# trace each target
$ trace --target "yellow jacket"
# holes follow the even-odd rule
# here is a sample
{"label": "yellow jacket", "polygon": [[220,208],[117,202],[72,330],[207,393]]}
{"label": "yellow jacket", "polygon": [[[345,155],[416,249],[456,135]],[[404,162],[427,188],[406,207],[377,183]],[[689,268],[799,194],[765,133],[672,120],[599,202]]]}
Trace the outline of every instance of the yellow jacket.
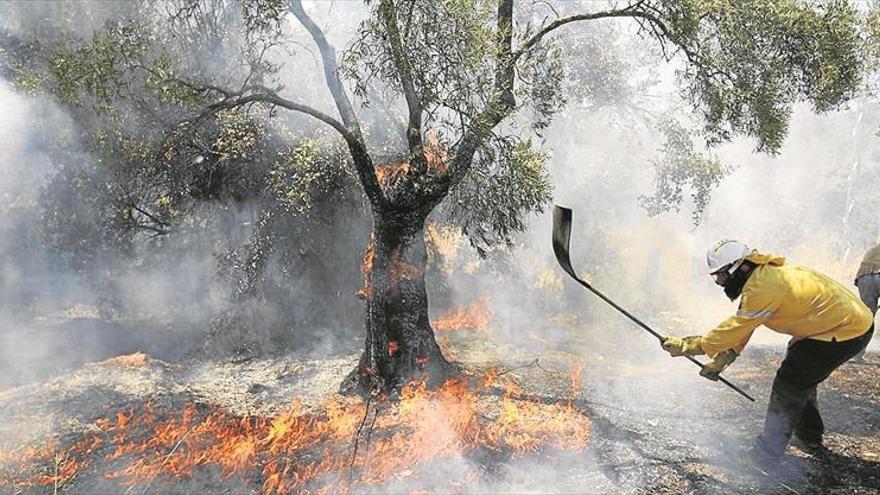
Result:
{"label": "yellow jacket", "polygon": [[845,341],[863,335],[873,323],[873,316],[870,311],[855,294],[832,279],[811,269],[801,266],[785,264],[785,258],[760,254],[755,250],[745,259],[758,264],[743,287],[739,309],[735,315],[728,318],[701,339],[702,350],[710,356],[731,348],[740,353],[757,327],[762,324],[777,332],[790,335],[796,340],[807,338],[825,341]]}

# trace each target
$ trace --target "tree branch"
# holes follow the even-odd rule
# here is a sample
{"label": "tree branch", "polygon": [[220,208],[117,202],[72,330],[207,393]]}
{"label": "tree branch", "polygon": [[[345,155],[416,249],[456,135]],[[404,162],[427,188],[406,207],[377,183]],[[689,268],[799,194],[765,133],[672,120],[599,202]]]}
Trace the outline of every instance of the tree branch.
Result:
{"label": "tree branch", "polygon": [[412,66],[403,51],[403,45],[397,21],[396,8],[392,0],[380,0],[379,11],[388,36],[393,60],[398,73],[403,91],[407,104],[409,116],[406,134],[410,152],[418,153],[422,146],[421,126],[422,122],[422,104],[414,86]]}
{"label": "tree branch", "polygon": [[138,212],[146,216],[152,222],[163,227],[169,227],[170,224],[158,218],[152,214],[143,209],[136,204],[132,203],[131,207]]}
{"label": "tree branch", "polygon": [[164,229],[150,225],[136,222],[132,225],[136,229],[145,230],[155,233],[150,237],[156,237],[164,235],[168,235],[171,231],[168,229]]}
{"label": "tree branch", "polygon": [[191,121],[197,123],[220,111],[236,108],[255,103],[274,105],[311,116],[333,127],[345,140],[355,164],[355,168],[367,196],[374,205],[385,205],[385,199],[374,173],[371,159],[362,140],[347,127],[336,119],[312,107],[286,99],[265,87],[259,86],[245,87],[246,94],[230,93],[231,96],[210,105]]}
{"label": "tree branch", "polygon": [[513,55],[511,62],[514,66],[521,56],[542,40],[544,36],[563,26],[573,22],[592,20],[604,18],[627,17],[633,17],[643,2],[639,1],[624,8],[605,11],[573,15],[557,19],[543,28],[519,47]]}
{"label": "tree branch", "polygon": [[478,147],[498,124],[514,110],[515,104],[513,92],[516,65],[520,58],[551,32],[570,23],[607,18],[621,18],[628,17],[644,21],[650,24],[655,38],[659,40],[667,39],[683,51],[690,63],[700,66],[699,56],[687,46],[677,41],[670,30],[658,16],[644,9],[646,5],[645,0],[639,0],[621,9],[573,15],[557,19],[546,26],[526,41],[515,51],[511,51],[513,7],[511,0],[499,0],[497,20],[498,24],[498,54],[496,58],[495,90],[487,106],[476,118],[472,119],[460,142],[456,154],[451,163],[450,172],[443,187],[453,187],[461,181],[471,167],[474,155]]}
{"label": "tree branch", "polygon": [[515,69],[515,56],[512,52],[512,38],[513,0],[498,0],[497,21],[497,48],[495,78],[495,86],[491,97],[485,109],[470,122],[450,165],[446,180],[434,194],[443,194],[462,180],[471,167],[476,150],[492,130],[496,126],[514,110],[516,103],[513,91]]}
{"label": "tree branch", "polygon": [[197,121],[223,110],[237,108],[252,103],[264,103],[278,106],[309,115],[329,125],[339,132],[346,141],[357,140],[356,136],[340,122],[331,116],[309,106],[288,100],[265,88],[259,87],[244,88],[251,91],[245,94],[230,93],[230,96],[208,106],[195,120]]}
{"label": "tree branch", "polygon": [[350,101],[339,79],[335,50],[329,43],[320,27],[310,18],[303,8],[301,0],[290,0],[289,9],[310,34],[318,48],[322,61],[326,83],[334,100],[343,122],[358,139],[362,140],[360,126]]}
{"label": "tree branch", "polygon": [[346,131],[342,136],[347,136],[346,140],[361,184],[373,208],[386,206],[387,201],[376,177],[372,160],[367,150],[360,126],[350,101],[340,81],[336,59],[335,50],[328,42],[322,30],[308,15],[303,8],[301,0],[290,0],[289,9],[310,34],[318,48],[322,59],[326,83],[339,112]]}
{"label": "tree branch", "polygon": [[503,104],[508,104],[512,109],[515,105],[513,92],[515,60],[512,53],[513,27],[513,0],[499,0],[497,27],[497,37],[498,53],[496,61],[495,89],[499,94]]}
{"label": "tree branch", "polygon": [[[666,23],[661,20],[659,16],[660,12],[655,8],[646,6],[650,11],[637,10],[632,12],[631,17],[648,22],[651,26],[652,35],[663,45],[664,41],[671,41],[685,56],[690,64],[705,72],[706,78],[714,78],[721,77],[731,82],[735,82],[736,78],[733,74],[721,68],[707,68],[704,64],[701,56],[688,46],[676,40]],[[664,57],[668,61],[672,58],[666,54],[665,46],[663,46]],[[701,20],[707,16],[700,16]],[[641,1],[636,5],[641,5]]]}
{"label": "tree branch", "polygon": [[[709,71],[698,54],[682,40],[677,39],[672,31],[660,17],[661,13],[647,4],[645,0],[639,0],[621,9],[573,15],[560,18],[546,26],[522,44],[515,52],[511,52],[512,8],[512,0],[499,0],[498,15],[498,55],[496,59],[496,77],[494,94],[484,110],[470,122],[460,142],[445,183],[435,191],[436,194],[445,193],[444,188],[451,188],[461,181],[471,167],[474,154],[479,146],[491,132],[493,128],[512,112],[515,106],[512,90],[516,65],[520,58],[551,32],[569,23],[607,18],[630,18],[647,23],[652,36],[659,42],[669,41],[683,52],[689,63],[701,70]],[[733,80],[732,76],[720,70],[716,69],[707,73],[709,77],[721,76]]]}
{"label": "tree branch", "polygon": [[512,60],[513,65],[530,49],[542,40],[544,36],[561,27],[573,22],[585,21],[606,18],[622,18],[626,17],[649,22],[652,36],[660,43],[666,59],[671,58],[666,54],[665,41],[669,41],[684,53],[689,62],[696,66],[701,66],[699,55],[687,46],[675,40],[673,34],[668,27],[659,17],[660,12],[655,8],[649,5],[644,0],[640,0],[623,8],[606,11],[573,15],[558,19],[546,26],[521,45],[513,55]]}

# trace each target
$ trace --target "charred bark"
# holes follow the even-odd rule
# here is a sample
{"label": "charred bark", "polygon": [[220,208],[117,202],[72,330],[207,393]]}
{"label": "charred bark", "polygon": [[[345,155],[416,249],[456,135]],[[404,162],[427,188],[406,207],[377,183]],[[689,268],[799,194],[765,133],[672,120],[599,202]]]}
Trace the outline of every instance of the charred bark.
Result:
{"label": "charred bark", "polygon": [[425,276],[427,253],[424,237],[424,224],[430,208],[425,211],[384,213],[375,213],[373,237],[365,255],[366,281],[361,293],[366,302],[365,327],[365,347],[356,369],[351,372],[340,388],[343,393],[393,395],[410,380],[426,380],[429,386],[438,385],[458,372],[458,367],[446,360],[436,340],[429,321]]}

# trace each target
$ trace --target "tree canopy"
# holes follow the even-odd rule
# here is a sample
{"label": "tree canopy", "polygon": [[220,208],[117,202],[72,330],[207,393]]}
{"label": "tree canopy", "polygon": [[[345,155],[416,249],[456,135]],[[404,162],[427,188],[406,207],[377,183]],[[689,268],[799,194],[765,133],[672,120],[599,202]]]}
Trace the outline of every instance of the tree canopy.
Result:
{"label": "tree canopy", "polygon": [[[793,104],[807,100],[818,112],[836,108],[858,90],[863,67],[859,12],[849,2],[747,1],[637,1],[606,6],[561,2],[551,7],[484,0],[369,2],[367,16],[340,57],[321,35],[314,37],[325,63],[325,77],[334,96],[344,95],[347,84],[364,107],[381,108],[388,117],[370,125],[367,141],[375,139],[375,153],[382,158],[416,157],[430,130],[449,156],[449,173],[440,190],[455,190],[449,213],[462,225],[475,245],[482,248],[510,240],[510,234],[522,229],[522,216],[547,204],[550,190],[543,169],[547,156],[518,124],[525,123],[540,131],[566,103],[562,82],[581,71],[564,72],[568,27],[610,19],[630,19],[639,37],[656,46],[661,56],[678,64],[682,92],[704,121],[703,137],[713,145],[740,134],[754,138],[758,151],[776,152],[784,139]],[[258,104],[305,113],[330,125],[348,141],[359,140],[360,126],[354,105],[344,106],[339,119],[299,101],[284,81],[286,54],[295,49],[293,31],[321,32],[299,3],[276,0],[213,1],[174,0],[155,8],[149,3],[133,2],[127,15],[110,21],[90,35],[61,35],[34,60],[23,57],[35,41],[18,39],[19,53],[5,57],[21,87],[48,90],[72,105],[87,105],[100,112],[119,113],[120,99],[131,98],[169,123],[180,121],[194,124],[219,111]],[[376,198],[380,190],[366,169],[358,176]],[[568,66],[594,66],[593,60],[580,60]],[[293,17],[301,20],[299,27],[288,23]],[[492,197],[475,197],[474,190]]]}

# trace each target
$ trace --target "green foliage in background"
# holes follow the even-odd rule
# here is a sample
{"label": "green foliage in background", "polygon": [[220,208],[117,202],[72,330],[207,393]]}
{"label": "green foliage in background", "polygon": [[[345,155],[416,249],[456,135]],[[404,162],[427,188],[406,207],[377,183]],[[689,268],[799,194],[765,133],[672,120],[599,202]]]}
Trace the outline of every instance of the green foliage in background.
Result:
{"label": "green foliage in background", "polygon": [[704,117],[710,144],[724,141],[739,133],[754,138],[760,151],[777,152],[786,134],[792,103],[807,101],[819,112],[836,108],[855,94],[861,83],[863,66],[862,45],[859,33],[860,19],[853,3],[839,0],[817,3],[792,0],[756,0],[714,1],[668,2],[663,15],[669,19],[669,39],[680,45],[690,64],[681,72],[689,95],[693,98]]}
{"label": "green foliage in background", "polygon": [[703,213],[711,198],[711,193],[717,186],[731,171],[730,167],[724,165],[715,157],[707,155],[696,149],[693,140],[693,133],[675,121],[662,122],[660,130],[666,138],[660,150],[663,156],[654,162],[655,174],[655,188],[654,195],[649,197],[641,196],[640,201],[648,213],[653,216],[666,211],[679,211],[685,202],[686,188],[690,190],[690,198],[693,206],[692,217],[694,225],[699,225]]}

